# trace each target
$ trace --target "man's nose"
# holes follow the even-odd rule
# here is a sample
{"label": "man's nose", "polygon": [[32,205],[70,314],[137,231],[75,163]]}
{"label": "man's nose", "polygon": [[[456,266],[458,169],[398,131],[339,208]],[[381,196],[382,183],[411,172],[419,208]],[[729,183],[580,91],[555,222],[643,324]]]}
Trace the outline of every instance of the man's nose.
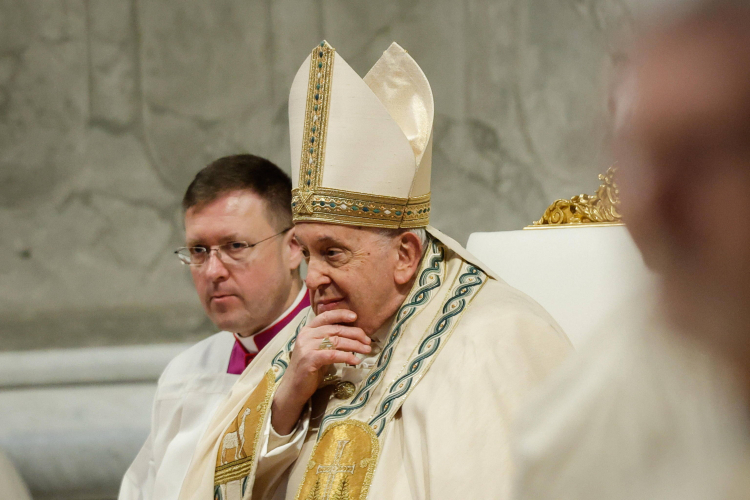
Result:
{"label": "man's nose", "polygon": [[325,273],[322,268],[322,265],[315,260],[311,259],[308,263],[307,274],[305,280],[306,285],[309,290],[315,290],[319,287],[330,283],[331,281],[329,277]]}
{"label": "man's nose", "polygon": [[224,281],[229,275],[229,271],[221,259],[219,250],[213,251],[212,248],[207,257],[207,261],[203,264],[205,276],[212,281]]}

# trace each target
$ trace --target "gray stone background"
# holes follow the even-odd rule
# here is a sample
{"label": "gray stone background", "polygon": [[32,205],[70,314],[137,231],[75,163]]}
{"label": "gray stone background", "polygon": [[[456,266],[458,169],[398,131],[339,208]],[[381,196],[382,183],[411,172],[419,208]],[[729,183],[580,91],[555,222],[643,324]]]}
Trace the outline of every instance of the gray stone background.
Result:
{"label": "gray stone background", "polygon": [[520,229],[538,217],[554,199],[597,189],[597,174],[608,167],[606,143],[610,120],[604,82],[620,58],[611,33],[631,24],[635,0],[313,0],[0,0],[0,350],[195,340],[213,331],[194,294],[187,270],[179,265],[171,251],[184,242],[179,201],[192,176],[207,163],[222,155],[245,152],[266,156],[290,172],[286,101],[292,78],[313,45],[325,37],[362,76],[394,39],[407,48],[429,77],[436,100],[432,223],[464,244],[470,232]]}

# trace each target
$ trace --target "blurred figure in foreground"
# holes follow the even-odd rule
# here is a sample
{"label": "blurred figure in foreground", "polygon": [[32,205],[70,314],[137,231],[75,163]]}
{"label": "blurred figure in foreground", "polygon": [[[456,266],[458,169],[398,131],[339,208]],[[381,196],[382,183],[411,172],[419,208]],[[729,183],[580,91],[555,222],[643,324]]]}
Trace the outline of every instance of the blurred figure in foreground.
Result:
{"label": "blurred figure in foreground", "polygon": [[188,188],[183,200],[186,246],[176,251],[180,261],[189,266],[197,292],[208,316],[222,331],[196,344],[172,360],[159,379],[153,409],[150,435],[122,481],[119,500],[168,500],[176,497],[197,444],[217,406],[258,353],[309,304],[309,296],[298,272],[303,253],[293,236],[291,205],[291,179],[275,165],[260,157],[245,154],[220,158],[199,172]]}
{"label": "blurred figure in foreground", "polygon": [[520,467],[515,497],[526,500],[647,499],[750,499],[750,219],[746,216],[750,205],[750,7],[746,2],[707,2],[650,31],[637,46],[629,79],[632,103],[616,144],[624,218],[648,265],[661,276],[657,292],[644,294],[623,308],[558,376],[519,421],[517,452]]}

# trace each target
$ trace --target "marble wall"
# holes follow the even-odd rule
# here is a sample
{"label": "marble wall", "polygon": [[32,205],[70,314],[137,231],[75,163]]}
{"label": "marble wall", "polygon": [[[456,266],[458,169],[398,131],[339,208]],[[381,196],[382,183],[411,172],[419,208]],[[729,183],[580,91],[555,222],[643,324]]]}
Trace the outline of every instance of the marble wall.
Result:
{"label": "marble wall", "polygon": [[213,330],[196,302],[187,271],[179,265],[171,251],[182,243],[181,195],[196,171],[218,156],[246,151],[266,156],[290,172],[286,99],[292,78],[312,46],[324,38],[362,75],[394,39],[410,51],[431,81],[436,103],[432,218],[435,225],[464,243],[471,232],[519,229],[540,215],[553,199],[596,190],[596,174],[609,166],[604,146],[610,121],[603,83],[619,56],[609,35],[632,22],[633,0],[381,0],[377,1],[319,0],[0,0],[0,346],[0,350],[194,340]]}

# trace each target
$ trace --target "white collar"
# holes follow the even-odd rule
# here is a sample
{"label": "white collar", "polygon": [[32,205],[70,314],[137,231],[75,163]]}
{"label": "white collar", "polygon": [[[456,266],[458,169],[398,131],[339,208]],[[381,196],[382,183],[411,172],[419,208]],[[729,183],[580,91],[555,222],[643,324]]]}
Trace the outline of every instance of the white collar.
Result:
{"label": "white collar", "polygon": [[243,337],[235,333],[234,335],[237,340],[241,343],[248,353],[257,353],[258,349],[254,339],[255,336],[266,331],[271,328],[272,328],[281,321],[292,311],[297,307],[304,298],[307,291],[306,286],[303,281],[301,289],[297,296],[291,305],[276,318],[271,324],[259,331],[247,337]]}

